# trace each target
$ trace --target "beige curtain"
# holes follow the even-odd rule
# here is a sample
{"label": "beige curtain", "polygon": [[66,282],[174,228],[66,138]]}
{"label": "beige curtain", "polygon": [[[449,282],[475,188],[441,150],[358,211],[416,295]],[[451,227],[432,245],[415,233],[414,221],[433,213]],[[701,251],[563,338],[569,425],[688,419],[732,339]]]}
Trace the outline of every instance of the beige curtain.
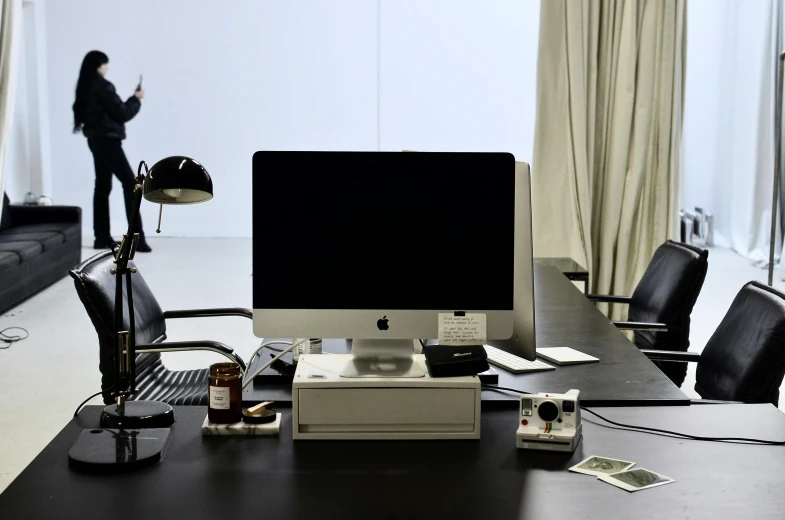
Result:
{"label": "beige curtain", "polygon": [[9,138],[11,134],[11,128],[13,119],[14,99],[18,65],[19,44],[21,36],[22,6],[22,0],[0,0],[0,192],[4,189],[6,158]]}
{"label": "beige curtain", "polygon": [[537,104],[532,181],[535,256],[568,256],[588,267],[593,293],[630,295],[658,245],[677,235],[685,50],[685,0],[546,0],[541,3],[540,35],[537,77]]}

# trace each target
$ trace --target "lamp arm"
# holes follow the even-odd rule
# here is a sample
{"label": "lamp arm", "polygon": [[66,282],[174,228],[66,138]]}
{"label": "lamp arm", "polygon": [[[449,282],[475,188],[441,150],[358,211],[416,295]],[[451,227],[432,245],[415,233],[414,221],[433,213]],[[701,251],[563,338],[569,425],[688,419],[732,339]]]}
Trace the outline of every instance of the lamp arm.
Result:
{"label": "lamp arm", "polygon": [[[116,267],[112,271],[116,278],[115,309],[114,324],[116,353],[115,366],[116,384],[114,392],[118,401],[118,408],[122,408],[126,397],[136,392],[135,381],[135,320],[132,289],[132,271],[128,269],[128,263],[133,256],[137,239],[134,233],[135,224],[139,217],[139,212],[143,195],[143,186],[145,175],[142,171],[143,166],[148,173],[149,170],[145,161],[140,161],[134,192],[134,198],[128,222],[128,229],[122,240],[119,248],[116,252],[115,261]],[[126,335],[123,326],[123,278],[126,282],[126,294],[129,313],[129,330]]]}

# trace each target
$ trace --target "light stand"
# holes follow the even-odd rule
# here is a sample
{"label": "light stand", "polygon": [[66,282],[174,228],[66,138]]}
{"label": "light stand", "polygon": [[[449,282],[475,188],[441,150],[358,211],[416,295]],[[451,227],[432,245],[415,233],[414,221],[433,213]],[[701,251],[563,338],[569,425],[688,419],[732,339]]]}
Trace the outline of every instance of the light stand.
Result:
{"label": "light stand", "polygon": [[[135,469],[159,460],[169,438],[169,426],[175,421],[172,406],[162,402],[128,400],[136,392],[135,349],[135,326],[132,275],[138,270],[128,265],[134,257],[140,237],[134,230],[143,198],[158,204],[194,204],[212,199],[212,181],[205,169],[195,160],[180,155],[163,159],[148,169],[145,161],[140,162],[134,190],[134,199],[128,224],[128,230],[115,252],[114,267],[110,271],[116,278],[114,318],[115,342],[114,384],[109,391],[116,402],[104,408],[100,420],[101,429],[84,429],[69,453],[69,462],[73,468],[86,471],[119,471]],[[123,306],[123,281],[127,287],[125,293],[128,310],[128,328],[125,328]]]}

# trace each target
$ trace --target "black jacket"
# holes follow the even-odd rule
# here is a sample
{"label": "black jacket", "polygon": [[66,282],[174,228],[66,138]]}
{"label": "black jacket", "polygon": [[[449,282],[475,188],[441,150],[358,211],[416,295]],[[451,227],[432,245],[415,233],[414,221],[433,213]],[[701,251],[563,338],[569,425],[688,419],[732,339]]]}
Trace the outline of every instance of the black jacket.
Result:
{"label": "black jacket", "polygon": [[116,92],[114,85],[103,77],[97,77],[93,82],[89,99],[85,112],[85,120],[82,132],[89,139],[107,138],[112,139],[126,139],[125,123],[133,118],[140,111],[141,101],[135,96],[131,96],[124,103]]}

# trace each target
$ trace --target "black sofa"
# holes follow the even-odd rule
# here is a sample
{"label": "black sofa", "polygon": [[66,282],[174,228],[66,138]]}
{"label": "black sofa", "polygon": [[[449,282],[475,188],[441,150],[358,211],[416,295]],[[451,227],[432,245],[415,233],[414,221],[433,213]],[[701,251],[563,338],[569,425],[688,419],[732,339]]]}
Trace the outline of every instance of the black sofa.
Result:
{"label": "black sofa", "polygon": [[68,275],[70,269],[81,262],[81,208],[69,206],[36,206],[12,205],[4,193],[2,213],[0,220],[0,312],[4,312],[46,287]]}

